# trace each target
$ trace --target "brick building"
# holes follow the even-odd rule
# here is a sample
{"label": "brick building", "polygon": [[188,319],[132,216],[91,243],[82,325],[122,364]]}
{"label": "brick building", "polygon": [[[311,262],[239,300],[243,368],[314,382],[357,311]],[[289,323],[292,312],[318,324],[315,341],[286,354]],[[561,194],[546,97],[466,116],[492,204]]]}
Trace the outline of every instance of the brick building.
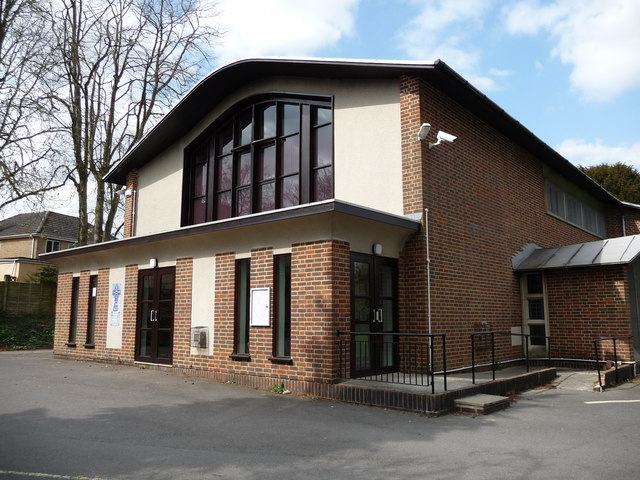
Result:
{"label": "brick building", "polygon": [[[440,61],[432,64],[313,60],[253,59],[227,65],[200,81],[108,175],[108,181],[126,186],[125,239],[45,255],[60,268],[54,355],[111,362],[160,364],[266,389],[281,381],[294,392],[321,394],[341,377],[402,370],[414,360],[402,346],[403,338],[389,334],[446,333],[449,368],[470,365],[470,334],[481,329],[515,333],[497,338],[499,352],[518,357],[527,349],[538,356],[548,354],[548,336],[561,359],[589,359],[594,338],[634,335],[636,351],[638,339],[638,208],[615,199]],[[536,263],[535,258],[571,251],[597,252],[580,262]],[[635,359],[631,341],[619,346],[624,360]],[[341,350],[336,331],[361,333],[341,336],[347,346]],[[437,145],[438,130],[451,135]]]}
{"label": "brick building", "polygon": [[50,263],[40,260],[39,255],[44,253],[67,249],[75,245],[78,241],[79,221],[77,217],[60,214],[55,212],[46,211],[15,215],[0,221],[0,280],[8,278],[13,281],[24,282],[30,282],[32,276],[45,266],[49,267]]}

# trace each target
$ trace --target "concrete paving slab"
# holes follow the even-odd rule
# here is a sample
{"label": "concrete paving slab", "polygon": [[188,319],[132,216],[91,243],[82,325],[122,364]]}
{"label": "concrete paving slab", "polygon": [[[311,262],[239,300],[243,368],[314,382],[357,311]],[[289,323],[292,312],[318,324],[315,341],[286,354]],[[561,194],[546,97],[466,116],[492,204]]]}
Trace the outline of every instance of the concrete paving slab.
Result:
{"label": "concrete paving slab", "polygon": [[509,398],[503,396],[484,394],[478,394],[454,400],[456,411],[471,413],[479,415],[484,415],[505,409],[510,405]]}

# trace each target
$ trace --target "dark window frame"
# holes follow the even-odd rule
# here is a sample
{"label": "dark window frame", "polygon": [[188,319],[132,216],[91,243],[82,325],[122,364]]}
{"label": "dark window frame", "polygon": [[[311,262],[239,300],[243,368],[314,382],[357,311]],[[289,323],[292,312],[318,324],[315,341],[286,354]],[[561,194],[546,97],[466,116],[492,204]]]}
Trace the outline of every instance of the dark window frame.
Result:
{"label": "dark window frame", "polygon": [[71,305],[68,341],[66,346],[72,347],[76,346],[77,335],[78,313],[79,297],[80,277],[72,277],[71,300]]}
{"label": "dark window frame", "polygon": [[[87,322],[86,341],[84,345],[85,348],[95,348],[95,337],[96,315],[97,303],[98,281],[98,275],[91,275],[89,279],[88,309],[87,312]],[[94,293],[94,288],[95,290],[95,296]]]}
{"label": "dark window frame", "polygon": [[242,360],[246,361],[250,360],[250,313],[251,269],[251,262],[250,258],[244,258],[235,260],[235,280],[234,284],[235,288],[234,323],[234,338],[233,353],[229,356],[234,360]]}
{"label": "dark window frame", "polygon": [[[274,363],[278,363],[291,364],[291,285],[291,254],[274,255],[274,315],[273,344],[272,357],[269,359]],[[284,272],[284,278],[281,276]],[[281,342],[281,333],[283,339]]]}
{"label": "dark window frame", "polygon": [[60,250],[61,244],[59,240],[53,240],[47,239],[46,241],[45,248],[45,252],[48,253],[55,252]]}
{"label": "dark window frame", "polygon": [[[528,348],[547,347],[546,338],[540,338],[539,334],[541,328],[545,337],[549,335],[549,324],[546,281],[544,274],[540,273],[529,273],[522,276],[522,287],[521,285],[523,303],[522,308],[524,333],[530,334]],[[534,334],[531,331],[532,327],[538,333]]]}
{"label": "dark window frame", "polygon": [[[278,93],[269,93],[253,96],[236,104],[229,109],[185,149],[181,226],[191,225],[305,204],[334,197],[333,97],[325,96]],[[273,148],[273,175],[268,178],[260,178],[260,152]],[[288,105],[295,105],[299,112],[299,129],[291,131],[285,130],[285,111]],[[275,127],[265,126],[262,114],[275,105]],[[260,201],[260,189],[272,190],[272,204],[263,207]],[[241,183],[242,173],[239,166],[248,161],[250,165],[250,183]],[[285,163],[285,154],[298,156],[298,172],[286,170],[296,161]],[[323,171],[324,187],[320,193],[315,191],[315,178]],[[324,143],[318,146],[314,140],[317,131],[325,128]],[[205,194],[201,195],[199,188],[203,170],[206,170]],[[325,164],[316,166],[319,148],[324,154]],[[240,121],[249,117],[250,134],[247,138],[247,130],[239,127],[248,124]],[[320,115],[325,121],[320,123],[316,120]],[[289,143],[289,149],[285,151],[287,141],[295,143]],[[328,114],[318,115],[324,109]],[[286,194],[297,189],[294,195]],[[206,205],[204,209],[200,206],[202,202]],[[200,167],[205,162],[206,169]]]}

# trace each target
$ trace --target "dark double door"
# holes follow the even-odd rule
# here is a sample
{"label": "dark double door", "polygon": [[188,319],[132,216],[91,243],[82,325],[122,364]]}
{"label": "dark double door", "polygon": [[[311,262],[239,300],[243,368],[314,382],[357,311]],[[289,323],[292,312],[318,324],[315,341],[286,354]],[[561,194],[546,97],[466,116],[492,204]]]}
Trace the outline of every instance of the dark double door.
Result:
{"label": "dark double door", "polygon": [[163,364],[172,364],[172,358],[174,313],[175,283],[175,267],[139,271],[138,313],[135,360],[144,362]]}
{"label": "dark double door", "polygon": [[351,332],[363,332],[363,335],[353,334],[351,345],[351,377],[358,377],[383,373],[393,371],[397,364],[397,348],[394,335],[384,335],[397,332],[397,263],[396,259],[360,254],[351,254]]}

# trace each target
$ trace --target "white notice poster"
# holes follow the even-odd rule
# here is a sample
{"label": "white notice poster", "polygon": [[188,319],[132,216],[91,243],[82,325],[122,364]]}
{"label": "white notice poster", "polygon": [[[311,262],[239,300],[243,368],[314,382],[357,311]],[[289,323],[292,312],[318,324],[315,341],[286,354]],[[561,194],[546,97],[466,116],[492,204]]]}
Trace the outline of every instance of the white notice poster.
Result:
{"label": "white notice poster", "polygon": [[270,326],[270,288],[252,288],[250,296],[250,326]]}

